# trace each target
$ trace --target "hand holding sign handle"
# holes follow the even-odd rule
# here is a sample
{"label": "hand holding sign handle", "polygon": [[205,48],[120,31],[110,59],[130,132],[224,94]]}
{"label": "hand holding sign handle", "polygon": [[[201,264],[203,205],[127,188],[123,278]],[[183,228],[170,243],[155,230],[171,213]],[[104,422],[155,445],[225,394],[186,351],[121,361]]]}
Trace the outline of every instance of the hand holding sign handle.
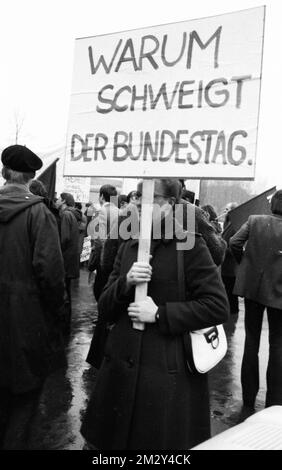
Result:
{"label": "hand holding sign handle", "polygon": [[[152,221],[153,198],[154,190],[154,179],[143,179],[142,198],[141,216],[140,227],[140,233],[138,251],[138,262],[145,262],[149,263],[151,239]],[[141,300],[145,300],[147,296],[148,282],[137,284],[135,292],[135,303]],[[144,330],[145,326],[144,323],[137,322],[133,322],[133,329]]]}

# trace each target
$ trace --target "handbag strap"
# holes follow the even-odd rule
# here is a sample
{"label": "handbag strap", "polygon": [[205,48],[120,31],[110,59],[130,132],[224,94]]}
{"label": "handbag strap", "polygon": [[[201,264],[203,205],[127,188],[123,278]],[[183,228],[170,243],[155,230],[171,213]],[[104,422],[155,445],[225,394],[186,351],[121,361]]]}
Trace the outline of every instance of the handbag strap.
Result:
{"label": "handbag strap", "polygon": [[184,301],[186,300],[185,291],[185,283],[184,264],[184,257],[183,250],[177,250],[177,273],[178,283],[179,295],[179,299],[180,301]]}
{"label": "handbag strap", "polygon": [[[185,276],[184,267],[184,255],[183,250],[177,250],[177,273],[178,281],[179,301],[182,302],[186,300]],[[182,340],[185,364],[186,364],[189,374],[197,372],[193,360],[192,344],[191,340],[190,333],[191,332],[187,331],[182,334]]]}

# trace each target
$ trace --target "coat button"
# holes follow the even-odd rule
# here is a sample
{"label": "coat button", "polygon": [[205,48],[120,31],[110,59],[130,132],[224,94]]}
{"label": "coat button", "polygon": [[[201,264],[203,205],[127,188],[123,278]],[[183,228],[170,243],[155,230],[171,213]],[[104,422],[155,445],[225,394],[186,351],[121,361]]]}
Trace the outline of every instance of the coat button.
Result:
{"label": "coat button", "polygon": [[135,363],[133,359],[132,358],[128,358],[127,362],[128,362],[129,367],[133,367]]}
{"label": "coat button", "polygon": [[109,355],[105,355],[105,359],[108,363],[110,360],[110,356]]}

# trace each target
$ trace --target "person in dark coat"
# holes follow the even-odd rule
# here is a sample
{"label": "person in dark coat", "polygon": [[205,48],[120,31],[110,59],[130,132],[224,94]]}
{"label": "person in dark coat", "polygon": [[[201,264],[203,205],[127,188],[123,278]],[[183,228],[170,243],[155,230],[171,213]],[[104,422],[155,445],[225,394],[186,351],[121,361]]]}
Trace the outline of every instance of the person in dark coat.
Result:
{"label": "person in dark coat", "polygon": [[86,210],[84,211],[84,215],[86,218],[86,227],[85,236],[87,236],[87,228],[93,217],[95,213],[95,209],[92,202],[89,202],[85,204]]}
{"label": "person in dark coat", "polygon": [[69,193],[63,192],[56,202],[56,205],[59,210],[61,222],[60,225],[60,235],[61,247],[63,256],[65,273],[65,281],[67,297],[65,304],[65,332],[68,333],[70,329],[71,317],[71,280],[79,277],[79,262],[80,258],[79,249],[79,233],[78,222],[80,217],[74,208],[75,204],[73,196]]}
{"label": "person in dark coat", "polygon": [[[182,335],[187,331],[212,326],[226,321],[228,316],[228,305],[223,285],[203,238],[199,235],[187,234],[195,240],[194,248],[184,252],[184,264],[187,293],[187,301],[180,301],[176,247],[177,237],[165,239],[162,231],[162,238],[152,240],[151,251],[151,264],[137,262],[138,238],[129,240],[121,245],[109,280],[99,300],[99,309],[103,320],[113,324],[107,340],[103,362],[83,420],[81,431],[86,440],[99,449],[118,450],[132,449],[161,450],[187,449],[210,437],[208,378],[205,374],[190,374],[185,363]],[[164,219],[170,214],[179,186],[174,180],[156,180],[154,201],[161,209]],[[145,301],[134,302],[134,286],[148,281],[148,296]],[[145,326],[144,332],[133,328],[133,322],[143,322]],[[154,210],[153,221],[157,217]]]}
{"label": "person in dark coat", "polygon": [[207,218],[210,223],[214,228],[217,234],[221,234],[222,232],[222,228],[218,220],[218,217],[216,212],[213,206],[209,204],[205,205],[200,207],[206,214]]}
{"label": "person in dark coat", "polygon": [[[135,235],[137,222],[141,208],[140,191],[131,191],[128,195],[128,205],[126,208],[126,213],[117,219],[118,230],[114,223],[111,232],[113,235],[107,238],[104,243],[100,245],[100,251],[96,240],[89,263],[89,269],[96,269],[97,253],[99,261],[98,264],[100,270],[103,274],[103,282],[99,291],[99,296],[104,287],[113,268],[114,262],[118,249],[123,238],[120,232],[120,225],[129,217],[132,223],[128,225],[128,230]],[[201,233],[207,245],[213,259],[216,265],[220,265],[224,259],[226,243],[216,231],[212,224],[208,221],[204,211],[183,199],[178,199],[182,189],[179,183],[177,202],[175,213],[179,223],[185,230],[189,229]],[[96,368],[100,368],[102,362],[104,351],[104,345],[106,341],[109,327],[101,321],[100,315],[98,315],[98,321],[95,328],[88,355],[86,361]],[[128,239],[126,231],[123,235]],[[137,188],[140,190],[140,183]]]}
{"label": "person in dark coat", "polygon": [[179,180],[179,191],[177,201],[175,208],[175,216],[184,230],[195,231],[201,234],[204,239],[211,254],[213,260],[217,266],[221,265],[224,259],[227,245],[220,235],[215,229],[213,225],[209,222],[204,211],[199,207],[180,197],[182,189],[181,184],[181,180]]}
{"label": "person in dark coat", "polygon": [[48,197],[48,194],[45,185],[39,180],[32,180],[29,186],[30,193],[43,197],[44,202],[50,211],[51,211],[55,218],[58,226],[59,231],[60,229],[60,218],[59,211],[56,206],[54,202]]}
{"label": "person in dark coat", "polygon": [[82,204],[79,202],[75,202],[75,211],[74,213],[76,217],[78,223],[79,235],[78,247],[79,255],[80,256],[82,252],[84,240],[86,229],[87,224],[87,220],[86,216],[82,213]]}
{"label": "person in dark coat", "polygon": [[101,262],[101,256],[104,244],[112,230],[113,226],[116,225],[119,215],[119,210],[115,202],[117,202],[117,191],[115,187],[111,185],[104,185],[100,187],[99,196],[99,201],[101,208],[97,220],[95,235],[92,250],[89,261],[88,268],[90,272],[96,271],[95,282],[94,280],[93,290],[96,301],[98,301],[102,291],[107,282],[109,274],[102,269]]}
{"label": "person in dark coat", "polygon": [[[96,271],[95,280],[93,286],[93,292],[97,302],[108,280],[111,270],[108,269],[108,263],[101,261],[109,258],[109,252],[114,259],[117,250],[116,243],[118,242],[117,235],[111,239],[110,235],[113,229],[118,233],[118,228],[119,210],[115,202],[117,202],[117,191],[115,187],[111,185],[104,185],[100,187],[99,196],[99,201],[101,209],[97,219],[95,235],[91,252],[88,264],[88,269],[90,273]],[[108,334],[107,323],[103,322],[98,311],[98,318],[95,327],[88,354],[86,360],[92,365],[99,369],[102,360],[104,345]],[[105,256],[105,244],[108,255]]]}
{"label": "person in dark coat", "polygon": [[225,211],[226,213],[223,226],[222,238],[226,241],[227,247],[224,260],[221,266],[221,273],[223,282],[225,287],[229,302],[231,315],[234,315],[234,319],[236,320],[239,312],[239,305],[238,296],[233,293],[236,277],[238,266],[236,259],[235,259],[229,246],[229,240],[236,232],[234,229],[230,220],[229,212],[239,204],[235,203],[236,202],[227,204]]}
{"label": "person in dark coat", "polygon": [[240,261],[234,289],[235,294],[244,297],[245,305],[245,330],[246,334],[241,373],[243,405],[253,411],[259,387],[259,360],[258,355],[264,310],[267,310],[269,330],[269,357],[267,371],[267,381],[266,406],[282,405],[282,191],[278,190],[273,196],[271,202],[272,215],[251,215],[248,220],[230,240],[230,248],[239,263]]}
{"label": "person in dark coat", "polygon": [[128,203],[127,199],[127,195],[125,194],[120,194],[118,197],[118,203],[119,215],[122,215],[124,208],[125,210]]}
{"label": "person in dark coat", "polygon": [[[1,259],[0,282],[0,448],[25,449],[32,410],[37,404],[44,381],[48,374],[65,365],[64,345],[60,332],[60,319],[64,298],[64,274],[63,261],[55,218],[47,208],[42,197],[36,196],[29,191],[28,186],[36,172],[42,165],[41,161],[29,148],[18,145],[14,145],[5,149],[2,153],[3,168],[1,172],[7,183],[0,189],[0,245]],[[13,426],[17,422],[17,434]]]}

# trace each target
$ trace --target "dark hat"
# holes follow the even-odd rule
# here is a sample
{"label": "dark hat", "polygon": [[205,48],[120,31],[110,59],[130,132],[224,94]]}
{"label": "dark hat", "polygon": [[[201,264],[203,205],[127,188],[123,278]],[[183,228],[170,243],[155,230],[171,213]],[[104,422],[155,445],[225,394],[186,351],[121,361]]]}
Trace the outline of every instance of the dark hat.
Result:
{"label": "dark hat", "polygon": [[12,145],[3,150],[1,158],[3,165],[15,171],[24,172],[30,172],[38,170],[42,167],[43,163],[41,159],[34,153],[26,147],[21,145]]}

